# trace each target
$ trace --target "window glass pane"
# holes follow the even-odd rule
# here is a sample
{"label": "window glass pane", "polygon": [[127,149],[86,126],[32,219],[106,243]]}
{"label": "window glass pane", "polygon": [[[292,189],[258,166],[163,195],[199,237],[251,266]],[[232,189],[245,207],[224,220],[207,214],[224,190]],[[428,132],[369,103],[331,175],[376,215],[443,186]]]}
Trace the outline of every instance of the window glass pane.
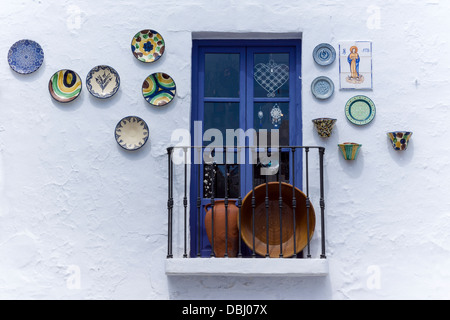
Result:
{"label": "window glass pane", "polygon": [[238,98],[240,94],[239,90],[240,88],[240,75],[239,71],[240,63],[240,59],[239,54],[233,53],[209,53],[205,55],[205,97],[219,97]]}
{"label": "window glass pane", "polygon": [[254,107],[253,117],[254,119],[254,129],[257,131],[259,144],[261,144],[259,137],[261,136],[259,130],[263,129],[267,129],[267,144],[270,145],[272,144],[271,134],[271,130],[275,129],[279,129],[279,146],[290,146],[289,131],[289,103],[264,103],[260,104],[256,103]]}
{"label": "window glass pane", "polygon": [[289,53],[263,53],[254,55],[254,96],[260,98],[269,97],[289,97],[289,79],[290,75],[289,70]]}
{"label": "window glass pane", "polygon": [[[232,198],[237,199],[239,196],[239,188],[240,166],[237,164],[230,164],[226,166],[225,164],[213,166],[204,164],[204,177],[203,190],[204,188],[203,197],[206,198],[212,198],[212,193],[214,190],[214,198],[225,198],[225,180],[228,175],[228,198]],[[228,174],[225,173],[228,169]]]}
{"label": "window glass pane", "polygon": [[[219,131],[223,135],[220,137],[215,138],[222,138],[222,141],[221,145],[225,145],[226,141],[226,130],[231,129],[235,130],[239,128],[240,122],[239,103],[205,103],[204,114],[204,123],[203,121],[204,132],[210,129],[215,129]],[[206,146],[210,144],[215,140],[210,141],[204,141],[204,145]]]}

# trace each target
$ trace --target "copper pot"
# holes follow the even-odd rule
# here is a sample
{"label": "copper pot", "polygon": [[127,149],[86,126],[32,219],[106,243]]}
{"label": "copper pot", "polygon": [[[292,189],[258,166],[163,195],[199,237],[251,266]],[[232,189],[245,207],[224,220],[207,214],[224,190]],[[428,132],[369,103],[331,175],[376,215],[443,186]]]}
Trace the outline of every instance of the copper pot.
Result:
{"label": "copper pot", "polygon": [[[307,222],[309,218],[309,233],[311,241],[315,228],[316,219],[314,209],[311,204],[308,219],[307,216],[306,195],[297,188],[295,188],[296,208],[295,210],[296,224],[294,228],[294,212],[292,204],[293,196],[293,189],[292,185],[286,183],[282,183],[281,195],[283,200],[282,205],[282,233],[283,257],[290,257],[302,251],[308,245],[308,236]],[[255,189],[255,252],[259,255],[266,256],[267,252],[267,242],[269,245],[269,256],[277,259],[280,255],[280,233],[279,182],[272,182],[268,184],[268,191],[269,203],[268,214],[269,218],[268,229],[269,238],[267,238],[266,207],[265,201],[266,193],[266,184],[259,185]],[[253,191],[250,191],[244,200],[241,210],[242,219],[241,228],[242,239],[251,250],[253,250],[253,212],[252,203]],[[294,231],[296,245],[294,250]]]}

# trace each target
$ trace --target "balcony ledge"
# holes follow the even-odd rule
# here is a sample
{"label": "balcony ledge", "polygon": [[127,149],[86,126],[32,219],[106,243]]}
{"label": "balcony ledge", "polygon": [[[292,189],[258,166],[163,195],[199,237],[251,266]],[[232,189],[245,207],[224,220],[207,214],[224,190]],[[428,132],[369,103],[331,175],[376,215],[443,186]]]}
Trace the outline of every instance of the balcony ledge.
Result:
{"label": "balcony ledge", "polygon": [[241,259],[233,258],[195,258],[191,259],[167,259],[165,266],[166,275],[171,276],[236,276],[259,277],[323,277],[328,275],[329,271],[328,261],[325,259],[257,259],[245,258]]}

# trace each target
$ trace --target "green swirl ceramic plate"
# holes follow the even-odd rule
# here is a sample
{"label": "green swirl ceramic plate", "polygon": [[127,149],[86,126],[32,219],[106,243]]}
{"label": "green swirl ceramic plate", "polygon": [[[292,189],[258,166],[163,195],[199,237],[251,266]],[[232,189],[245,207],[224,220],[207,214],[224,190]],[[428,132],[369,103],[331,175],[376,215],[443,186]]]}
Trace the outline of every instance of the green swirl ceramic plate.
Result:
{"label": "green swirl ceramic plate", "polygon": [[52,97],[57,101],[63,103],[67,103],[72,101],[76,99],[80,95],[82,88],[82,84],[80,76],[76,72],[67,69],[63,69],[55,73],[51,78],[49,82],[49,90]]}
{"label": "green swirl ceramic plate", "polygon": [[375,105],[371,99],[363,95],[359,95],[352,98],[347,102],[345,110],[346,116],[348,120],[352,123],[356,125],[366,125],[370,123],[374,119],[376,114],[376,110]]}

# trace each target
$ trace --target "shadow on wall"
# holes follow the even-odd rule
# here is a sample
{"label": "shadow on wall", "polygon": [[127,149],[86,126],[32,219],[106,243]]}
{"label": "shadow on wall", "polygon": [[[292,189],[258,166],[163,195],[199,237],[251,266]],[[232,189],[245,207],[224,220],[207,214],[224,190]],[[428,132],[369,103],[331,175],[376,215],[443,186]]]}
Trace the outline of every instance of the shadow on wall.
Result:
{"label": "shadow on wall", "polygon": [[175,277],[168,277],[169,295],[169,299],[174,300],[271,300],[330,300],[332,297],[332,290],[329,276],[325,277],[304,277],[300,278],[282,277],[217,277],[211,276],[207,277],[177,276]]}
{"label": "shadow on wall", "polygon": [[396,164],[400,167],[404,167],[408,165],[412,160],[414,156],[415,151],[414,144],[414,133],[411,137],[410,141],[408,143],[407,149],[403,151],[396,151],[393,147],[392,143],[389,138],[386,138],[386,141],[389,152],[389,154]]}
{"label": "shadow on wall", "polygon": [[120,154],[128,160],[136,161],[139,160],[146,158],[150,154],[151,150],[151,140],[149,139],[145,145],[140,149],[134,151],[130,151],[123,148],[117,143],[116,144],[117,149]]}

